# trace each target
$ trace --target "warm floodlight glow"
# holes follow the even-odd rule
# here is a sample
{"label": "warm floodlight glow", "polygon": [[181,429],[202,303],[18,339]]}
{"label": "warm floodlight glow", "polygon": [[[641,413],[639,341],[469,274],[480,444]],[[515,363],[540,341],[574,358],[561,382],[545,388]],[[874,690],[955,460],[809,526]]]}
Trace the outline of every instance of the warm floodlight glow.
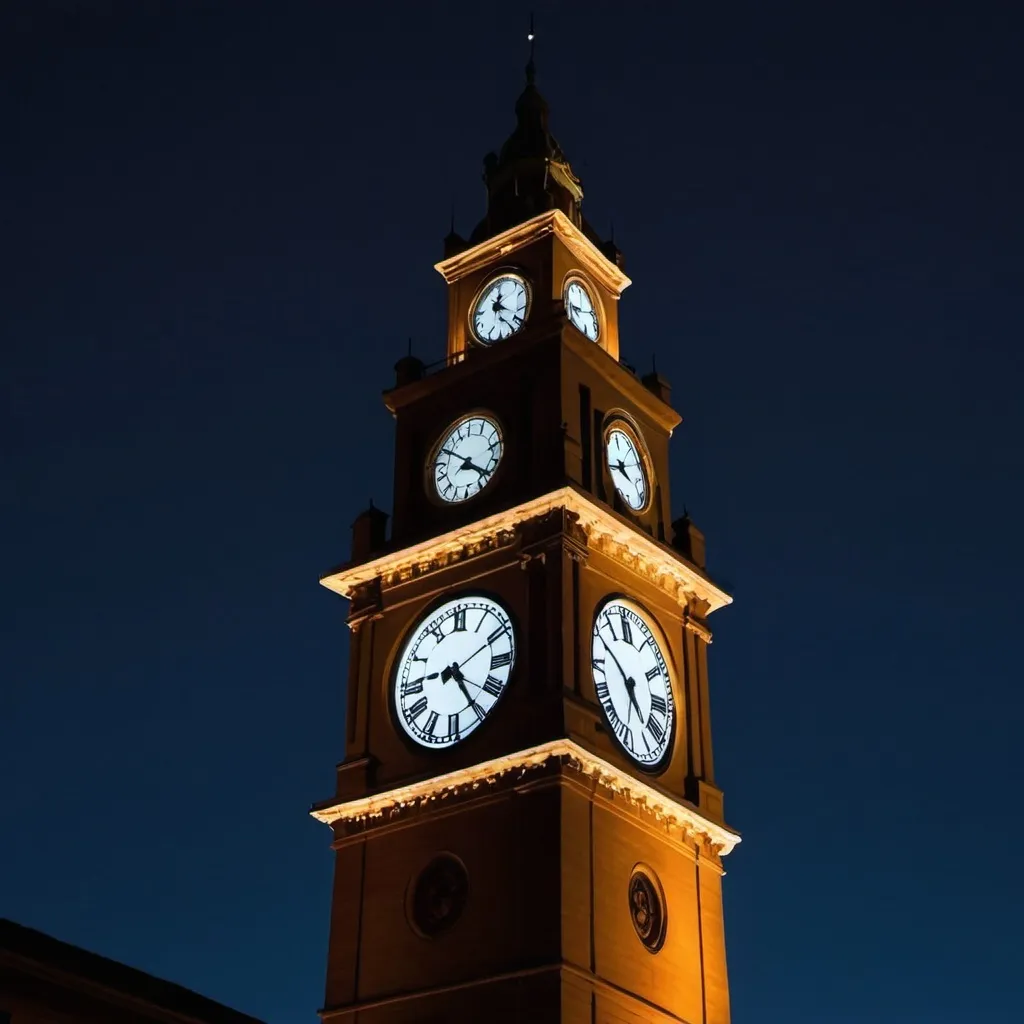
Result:
{"label": "warm floodlight glow", "polygon": [[403,808],[420,805],[490,785],[510,772],[524,774],[529,770],[563,758],[576,770],[589,777],[604,789],[653,814],[658,821],[681,828],[689,835],[708,841],[720,856],[725,856],[741,841],[738,834],[705,818],[694,809],[671,798],[569,740],[561,739],[375,795],[317,808],[309,813],[322,823],[357,822],[399,814]]}
{"label": "warm floodlight glow", "polygon": [[575,528],[584,536],[587,548],[605,553],[667,594],[682,607],[696,600],[709,613],[731,603],[732,598],[671,548],[639,532],[625,520],[594,502],[573,486],[567,486],[471,524],[391,554],[323,576],[322,585],[348,599],[357,588],[380,577],[383,587],[391,587],[515,542],[517,525],[560,508],[573,514]]}
{"label": "warm floodlight glow", "polygon": [[556,235],[577,260],[580,270],[609,290],[617,298],[632,281],[560,210],[552,210],[538,215],[512,227],[436,264],[435,268],[449,284],[469,274],[489,266],[502,256],[531,244],[548,235]]}

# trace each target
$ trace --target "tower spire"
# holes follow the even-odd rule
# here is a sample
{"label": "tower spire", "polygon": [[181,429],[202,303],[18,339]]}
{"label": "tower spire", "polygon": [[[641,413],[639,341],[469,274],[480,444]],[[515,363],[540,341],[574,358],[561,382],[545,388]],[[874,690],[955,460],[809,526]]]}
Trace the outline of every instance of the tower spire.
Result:
{"label": "tower spire", "polygon": [[535,80],[535,42],[534,15],[532,11],[530,17],[530,21],[527,39],[530,45],[528,62],[526,66],[526,80],[528,85],[534,84]]}
{"label": "tower spire", "polygon": [[578,227],[582,224],[581,206],[583,191],[564,154],[549,130],[548,105],[536,87],[535,45],[536,41],[535,20],[531,12],[527,36],[529,55],[525,70],[525,85],[515,104],[516,126],[498,152],[489,153],[484,160],[484,178],[488,193],[488,208],[484,219],[474,229],[469,241],[475,243],[548,210],[559,209]]}

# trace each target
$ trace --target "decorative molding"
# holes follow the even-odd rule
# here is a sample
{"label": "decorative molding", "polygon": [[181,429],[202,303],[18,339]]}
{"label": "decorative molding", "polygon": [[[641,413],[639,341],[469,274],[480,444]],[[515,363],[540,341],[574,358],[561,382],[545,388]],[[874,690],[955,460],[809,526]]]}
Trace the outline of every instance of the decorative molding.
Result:
{"label": "decorative molding", "polygon": [[521,525],[560,508],[571,514],[574,520],[573,539],[580,545],[585,534],[587,549],[602,552],[670,595],[683,608],[696,604],[710,612],[730,604],[733,599],[669,547],[638,531],[620,516],[600,506],[570,485],[476,522],[393,553],[389,553],[356,566],[342,568],[321,578],[321,585],[350,600],[359,588],[379,578],[383,590],[516,543]]}
{"label": "decorative molding", "polygon": [[471,273],[495,262],[547,235],[556,234],[580,263],[581,268],[607,288],[617,298],[632,282],[617,265],[607,259],[586,236],[561,210],[553,210],[532,218],[436,264],[435,268],[450,284]]}
{"label": "decorative molding", "polygon": [[592,780],[599,787],[654,815],[658,821],[678,828],[720,857],[726,856],[742,839],[737,833],[704,817],[695,809],[667,795],[566,739],[559,739],[495,759],[378,794],[349,801],[316,807],[309,813],[317,820],[328,825],[397,816],[407,808],[415,808],[434,801],[495,784],[500,778],[514,772],[522,777],[530,770],[559,759]]}
{"label": "decorative molding", "polygon": [[702,639],[706,644],[710,645],[712,641],[712,632],[707,626],[687,613],[684,617],[684,627]]}

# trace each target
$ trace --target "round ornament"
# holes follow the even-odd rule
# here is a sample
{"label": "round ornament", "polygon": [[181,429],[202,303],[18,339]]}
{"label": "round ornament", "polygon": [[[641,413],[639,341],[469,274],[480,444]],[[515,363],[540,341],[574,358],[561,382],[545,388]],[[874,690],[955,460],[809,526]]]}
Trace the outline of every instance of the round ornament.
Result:
{"label": "round ornament", "polygon": [[448,852],[434,857],[419,874],[412,885],[407,908],[409,918],[415,930],[427,938],[434,938],[453,926],[461,916],[467,901],[469,888],[468,875],[462,861]]}
{"label": "round ornament", "polygon": [[642,867],[637,867],[630,878],[628,890],[629,907],[632,923],[639,939],[648,951],[655,953],[662,947],[665,938],[667,922],[663,893],[661,887],[653,873]]}

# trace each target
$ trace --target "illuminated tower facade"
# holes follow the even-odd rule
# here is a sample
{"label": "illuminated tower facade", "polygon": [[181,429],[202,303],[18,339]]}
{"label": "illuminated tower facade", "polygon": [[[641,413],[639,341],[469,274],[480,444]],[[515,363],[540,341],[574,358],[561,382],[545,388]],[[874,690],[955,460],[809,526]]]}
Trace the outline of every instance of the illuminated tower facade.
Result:
{"label": "illuminated tower facade", "polygon": [[615,246],[601,241],[582,216],[582,187],[552,135],[530,61],[510,139],[485,161],[487,212],[468,240],[450,234],[438,270],[448,286],[447,360],[433,373],[412,356],[400,361],[385,402],[397,421],[393,520],[371,507],[354,523],[351,559],[321,582],[348,600],[351,631],[345,749],[334,796],[312,812],[333,830],[336,857],[323,1019],[358,1024],[661,1021],[726,1024],[729,1014],[721,886],[722,860],[740,838],[725,824],[712,756],[707,665],[708,615],[731,601],[705,571],[703,536],[687,518],[671,518],[668,445],[677,423],[666,381],[655,373],[640,379],[619,360],[618,302],[629,282]]}

